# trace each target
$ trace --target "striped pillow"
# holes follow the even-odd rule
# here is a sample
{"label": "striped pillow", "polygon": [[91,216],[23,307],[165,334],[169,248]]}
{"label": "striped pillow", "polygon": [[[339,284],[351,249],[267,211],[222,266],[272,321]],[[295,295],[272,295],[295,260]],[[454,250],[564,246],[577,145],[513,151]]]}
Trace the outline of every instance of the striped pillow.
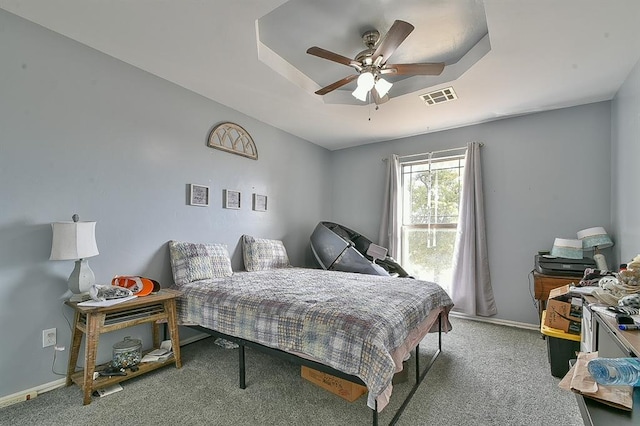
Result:
{"label": "striped pillow", "polygon": [[226,246],[221,244],[191,243],[186,242],[170,241],[169,243],[171,263],[175,285],[180,286],[195,281],[214,278],[231,276],[233,273],[228,251]]}
{"label": "striped pillow", "polygon": [[255,238],[247,235],[242,235],[243,257],[244,263],[246,271],[255,271],[291,267],[286,250],[281,240],[275,240]]}

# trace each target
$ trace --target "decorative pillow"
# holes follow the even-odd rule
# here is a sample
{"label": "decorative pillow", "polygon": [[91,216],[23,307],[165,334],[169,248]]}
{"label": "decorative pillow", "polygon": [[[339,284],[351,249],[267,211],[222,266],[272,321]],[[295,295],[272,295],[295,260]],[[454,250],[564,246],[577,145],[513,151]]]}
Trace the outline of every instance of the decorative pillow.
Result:
{"label": "decorative pillow", "polygon": [[222,277],[231,276],[233,273],[228,251],[225,245],[217,244],[195,243],[171,241],[169,243],[171,263],[175,285],[180,286],[194,281]]}
{"label": "decorative pillow", "polygon": [[246,271],[255,271],[282,268],[290,267],[290,265],[286,250],[281,240],[275,240],[255,238],[247,235],[242,235],[243,257],[244,263]]}

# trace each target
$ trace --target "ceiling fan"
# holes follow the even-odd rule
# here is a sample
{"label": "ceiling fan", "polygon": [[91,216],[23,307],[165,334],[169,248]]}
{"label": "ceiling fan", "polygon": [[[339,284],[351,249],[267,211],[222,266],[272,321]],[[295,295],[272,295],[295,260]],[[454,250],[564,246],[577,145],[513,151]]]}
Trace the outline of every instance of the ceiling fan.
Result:
{"label": "ceiling fan", "polygon": [[308,49],[307,53],[318,57],[349,66],[354,68],[357,72],[320,89],[314,93],[324,95],[345,85],[357,79],[357,88],[352,92],[353,96],[362,101],[366,101],[368,93],[371,92],[376,105],[388,101],[388,92],[393,84],[381,77],[386,74],[401,75],[440,75],[444,68],[444,63],[428,63],[394,64],[387,62],[389,58],[414,29],[414,26],[404,21],[396,20],[382,40],[377,30],[366,31],[362,36],[366,49],[359,53],[352,59],[330,51],[315,46]]}

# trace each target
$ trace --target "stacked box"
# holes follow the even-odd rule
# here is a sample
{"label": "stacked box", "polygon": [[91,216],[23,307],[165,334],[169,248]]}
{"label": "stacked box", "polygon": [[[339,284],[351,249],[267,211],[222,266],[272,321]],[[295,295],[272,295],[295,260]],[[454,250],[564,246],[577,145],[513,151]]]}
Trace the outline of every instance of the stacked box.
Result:
{"label": "stacked box", "polygon": [[546,316],[542,322],[545,326],[562,331],[566,333],[581,334],[582,308],[582,298],[571,294],[569,285],[556,288],[550,291],[546,307]]}

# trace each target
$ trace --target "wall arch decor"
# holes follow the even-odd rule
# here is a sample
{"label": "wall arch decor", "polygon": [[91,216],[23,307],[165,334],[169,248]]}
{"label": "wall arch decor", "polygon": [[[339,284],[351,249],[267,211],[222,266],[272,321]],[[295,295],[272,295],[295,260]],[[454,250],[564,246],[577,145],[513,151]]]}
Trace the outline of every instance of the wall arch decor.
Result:
{"label": "wall arch decor", "polygon": [[253,140],[247,131],[237,124],[229,122],[224,122],[214,127],[209,136],[207,146],[218,149],[257,160],[258,156],[257,148]]}

